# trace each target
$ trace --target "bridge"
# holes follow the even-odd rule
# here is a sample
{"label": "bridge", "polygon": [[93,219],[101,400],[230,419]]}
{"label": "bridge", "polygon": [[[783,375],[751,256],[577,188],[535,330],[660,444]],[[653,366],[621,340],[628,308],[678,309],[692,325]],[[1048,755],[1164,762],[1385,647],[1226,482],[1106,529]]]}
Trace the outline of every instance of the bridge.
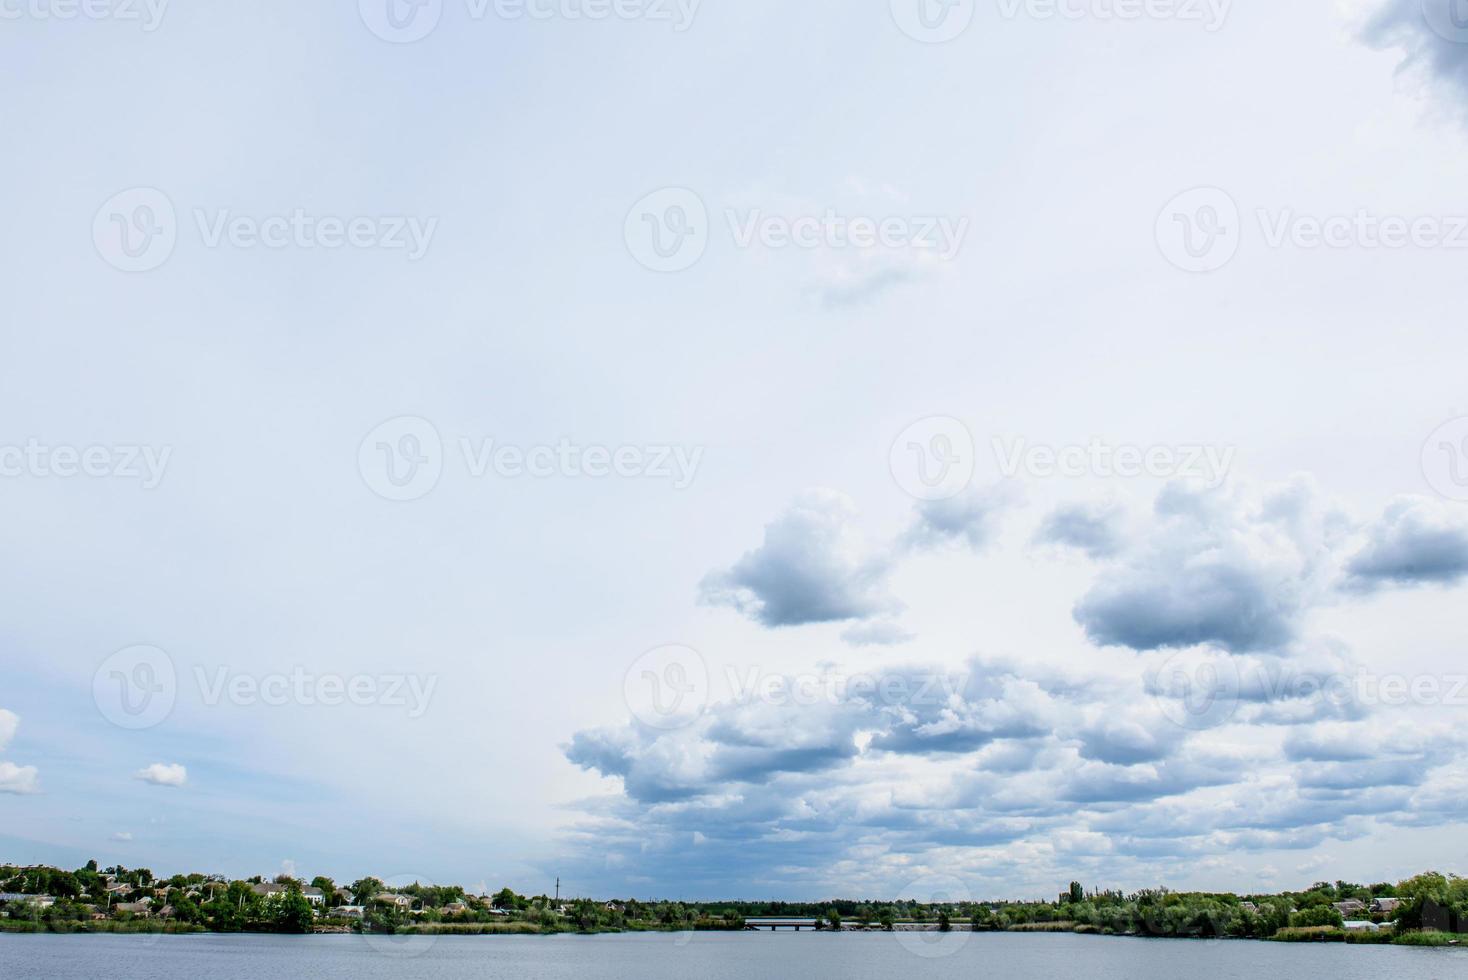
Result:
{"label": "bridge", "polygon": [[[781,929],[790,929],[796,931],[806,929],[814,931],[816,928],[814,915],[805,917],[767,917],[745,918],[746,929],[777,931]],[[823,923],[823,928],[828,925]]]}

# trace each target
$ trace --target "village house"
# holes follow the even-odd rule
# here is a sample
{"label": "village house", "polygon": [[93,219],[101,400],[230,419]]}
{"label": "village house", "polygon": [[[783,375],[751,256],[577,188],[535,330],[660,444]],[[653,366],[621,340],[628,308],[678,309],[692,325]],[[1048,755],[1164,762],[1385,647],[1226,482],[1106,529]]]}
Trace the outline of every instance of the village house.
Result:
{"label": "village house", "polygon": [[1394,913],[1401,904],[1401,900],[1396,898],[1377,898],[1372,901],[1370,908],[1371,914],[1390,915]]}
{"label": "village house", "polygon": [[1350,899],[1333,904],[1335,908],[1345,919],[1358,918],[1368,912],[1368,907],[1365,902],[1358,899]]}
{"label": "village house", "polygon": [[377,895],[372,899],[376,903],[390,905],[403,910],[410,909],[413,903],[413,899],[409,896],[405,895],[384,892]]}
{"label": "village house", "polygon": [[[283,898],[290,892],[290,886],[274,882],[251,885],[251,890],[257,895],[268,900]],[[314,906],[324,906],[325,897],[321,889],[313,887],[305,887],[300,890],[303,897]]]}
{"label": "village house", "polygon": [[151,906],[149,902],[145,901],[128,903],[117,903],[112,906],[114,913],[119,914],[130,914],[138,917],[147,918],[151,916]]}
{"label": "village house", "polygon": [[36,908],[48,908],[54,905],[56,900],[53,896],[34,894],[8,893],[0,893],[0,903],[9,903],[24,904]]}

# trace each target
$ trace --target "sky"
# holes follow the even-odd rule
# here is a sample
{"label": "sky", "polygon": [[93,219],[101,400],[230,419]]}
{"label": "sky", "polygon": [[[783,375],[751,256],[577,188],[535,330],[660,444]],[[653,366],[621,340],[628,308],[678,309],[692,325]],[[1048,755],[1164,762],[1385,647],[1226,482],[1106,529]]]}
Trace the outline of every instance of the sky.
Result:
{"label": "sky", "polygon": [[1468,245],[1468,16],[1446,0],[1304,4],[1098,0],[740,0],[336,0],[327,4],[0,0],[3,346],[0,387],[0,861],[323,875],[636,897],[1050,897],[1067,884],[1264,891],[1468,868],[1468,689],[1462,611],[1468,579],[1468,408],[1459,286]]}

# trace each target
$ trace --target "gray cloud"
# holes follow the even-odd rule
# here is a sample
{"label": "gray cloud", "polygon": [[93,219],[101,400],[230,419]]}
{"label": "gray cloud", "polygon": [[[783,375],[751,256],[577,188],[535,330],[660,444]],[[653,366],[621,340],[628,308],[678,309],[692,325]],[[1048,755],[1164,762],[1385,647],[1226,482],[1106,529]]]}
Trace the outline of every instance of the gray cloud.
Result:
{"label": "gray cloud", "polygon": [[1468,26],[1458,27],[1454,21],[1463,17],[1459,0],[1388,0],[1369,22],[1362,34],[1363,41],[1374,48],[1400,50],[1404,55],[1399,71],[1420,77],[1429,86],[1441,89],[1455,100],[1452,112],[1464,116],[1465,107],[1455,102],[1468,95]]}
{"label": "gray cloud", "polygon": [[916,518],[904,541],[908,547],[923,548],[962,544],[977,552],[988,546],[996,536],[999,516],[1017,502],[1017,491],[1008,483],[986,488],[973,488],[950,499],[925,502],[918,505]]}
{"label": "gray cloud", "polygon": [[1349,562],[1346,569],[1348,589],[1370,591],[1387,585],[1408,586],[1428,584],[1454,585],[1468,575],[1468,524],[1457,514],[1418,498],[1405,498],[1393,502],[1380,520],[1367,529],[1367,543]]}
{"label": "gray cloud", "polygon": [[1124,546],[1123,527],[1124,513],[1118,505],[1106,503],[1064,505],[1048,515],[1033,537],[1036,544],[1053,544],[1077,549],[1094,558],[1110,558],[1116,556]]}
{"label": "gray cloud", "polygon": [[766,527],[763,545],[745,555],[729,569],[708,574],[699,587],[703,604],[730,607],[766,626],[777,627],[867,619],[899,611],[902,605],[887,591],[890,559],[867,550],[854,526],[856,508],[849,498],[832,491],[807,491],[786,512]]}

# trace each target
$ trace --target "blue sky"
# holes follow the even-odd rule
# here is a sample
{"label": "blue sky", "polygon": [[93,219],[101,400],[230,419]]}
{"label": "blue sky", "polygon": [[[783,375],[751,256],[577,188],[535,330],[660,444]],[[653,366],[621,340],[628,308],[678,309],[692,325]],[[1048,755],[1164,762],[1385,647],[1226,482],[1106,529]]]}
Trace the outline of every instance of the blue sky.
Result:
{"label": "blue sky", "polygon": [[396,7],[410,44],[371,0],[315,6],[97,5],[94,19],[43,2],[0,6],[6,225],[0,432],[0,859],[361,875],[605,894],[892,896],[941,872],[981,895],[1051,895],[1059,884],[1266,889],[1468,866],[1450,831],[1464,821],[1460,610],[1468,567],[1468,449],[1460,309],[1468,52],[1445,3],[1161,4],[1137,18],[1106,2],[961,4],[916,21],[917,2],[629,4],[605,19],[571,18],[581,5]]}

